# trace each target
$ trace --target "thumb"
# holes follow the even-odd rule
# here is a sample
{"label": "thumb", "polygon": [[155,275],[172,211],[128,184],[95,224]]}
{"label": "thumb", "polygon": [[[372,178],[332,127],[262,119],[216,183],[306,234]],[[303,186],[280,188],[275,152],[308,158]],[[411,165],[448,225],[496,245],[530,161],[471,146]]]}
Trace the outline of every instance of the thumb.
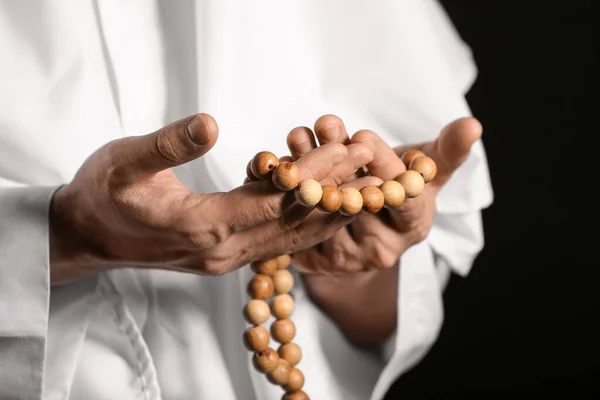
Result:
{"label": "thumb", "polygon": [[440,187],[445,184],[454,172],[469,156],[471,148],[475,142],[481,138],[482,134],[482,127],[480,123],[477,119],[470,117],[464,117],[456,120],[447,125],[436,140],[425,144],[421,148],[422,151],[434,159],[437,164],[438,170],[435,180],[431,182],[434,185]]}
{"label": "thumb", "polygon": [[138,176],[143,175],[153,175],[163,170],[175,167],[197,159],[207,153],[216,143],[218,135],[218,127],[214,118],[207,114],[196,114],[172,123],[151,134],[123,139],[121,144],[115,147],[115,158],[117,163],[125,166],[128,171]]}

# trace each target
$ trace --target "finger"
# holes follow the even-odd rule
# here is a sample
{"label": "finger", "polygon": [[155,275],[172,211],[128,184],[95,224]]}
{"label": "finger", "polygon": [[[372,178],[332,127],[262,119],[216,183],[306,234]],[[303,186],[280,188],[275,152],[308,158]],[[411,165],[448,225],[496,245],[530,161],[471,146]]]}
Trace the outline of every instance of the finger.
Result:
{"label": "finger", "polygon": [[[272,237],[270,230],[263,230],[259,227],[248,230],[231,237],[228,246],[232,249],[247,249],[241,256],[244,261],[248,262],[281,254],[288,254],[312,247],[330,238],[338,231],[353,221],[355,217],[350,217],[337,214],[328,214],[320,218],[308,219],[302,223],[291,229],[287,226],[280,226],[279,231],[284,233]],[[281,218],[278,223],[285,224]]]}
{"label": "finger", "polygon": [[[267,222],[276,220],[283,216],[285,210],[293,204],[293,192],[283,192],[277,189],[271,182],[267,181],[250,182],[218,197],[218,204],[211,208],[209,215],[198,215],[204,225],[213,225],[218,227],[219,242],[236,233]],[[345,146],[336,143],[332,143],[316,149],[295,162],[300,169],[302,179],[311,178],[317,180],[321,180],[328,176],[336,166],[347,158],[348,152]],[[202,195],[198,195],[200,204],[202,202]],[[190,223],[197,223],[196,219]]]}
{"label": "finger", "polygon": [[315,137],[313,133],[309,128],[305,127],[298,127],[291,130],[287,137],[287,141],[288,147],[291,153],[293,160],[297,160],[317,147]]}
{"label": "finger", "polygon": [[329,114],[321,117],[315,122],[314,130],[320,145],[322,145],[333,142],[345,144],[349,144],[350,140],[345,126],[342,120],[337,116]]}
{"label": "finger", "polygon": [[367,168],[370,174],[378,177],[384,180],[389,180],[394,179],[407,169],[391,147],[376,134],[374,132],[366,130],[361,130],[354,134],[352,138],[352,143],[361,143],[373,149],[374,155],[373,160],[367,164]]}
{"label": "finger", "polygon": [[399,147],[394,150],[399,158],[407,151],[414,148],[422,151],[436,162],[437,166],[437,171],[436,178],[430,183],[438,189],[445,184],[454,172],[467,158],[474,143],[482,137],[482,127],[480,123],[477,119],[470,117],[464,117],[456,120],[447,125],[436,140],[416,145]]}
{"label": "finger", "polygon": [[[351,141],[348,135],[347,130],[343,122],[339,117],[329,114],[331,115],[325,115],[321,117],[316,121],[314,129],[318,140],[321,145],[333,142],[337,142],[349,145]],[[365,172],[363,166],[359,166],[354,170],[356,171],[346,178],[345,181],[355,179],[360,176],[364,176]]]}
{"label": "finger", "polygon": [[216,143],[218,136],[218,127],[216,122],[209,114],[196,114],[168,125],[151,134],[142,136],[130,137],[115,141],[111,145],[112,156],[115,161],[115,166],[123,168],[124,175],[130,175],[136,178],[151,176],[163,170],[178,166],[194,160],[206,154]]}
{"label": "finger", "polygon": [[482,137],[482,127],[480,123],[477,119],[468,117],[459,119],[447,125],[442,131],[437,140],[430,144],[423,145],[423,150],[426,154],[430,154],[438,166],[437,178],[431,183],[435,186],[440,187],[445,184],[458,167],[460,167],[468,157],[474,143]]}
{"label": "finger", "polygon": [[333,170],[326,178],[319,182],[323,185],[333,185],[338,186],[348,179],[352,178],[356,171],[362,168],[369,163],[373,161],[374,157],[374,153],[372,148],[361,143],[353,143],[346,146],[348,153],[348,157],[337,165]]}

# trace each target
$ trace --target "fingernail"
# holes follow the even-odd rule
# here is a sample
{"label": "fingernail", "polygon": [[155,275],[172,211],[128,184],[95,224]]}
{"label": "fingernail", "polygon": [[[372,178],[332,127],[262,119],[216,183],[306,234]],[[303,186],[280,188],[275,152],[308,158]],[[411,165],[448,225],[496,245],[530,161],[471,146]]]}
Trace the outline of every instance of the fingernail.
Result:
{"label": "fingernail", "polygon": [[187,123],[187,129],[188,135],[191,141],[198,145],[203,145],[209,142],[210,138],[208,133],[209,129],[208,125],[204,119],[201,115],[198,115],[193,118]]}

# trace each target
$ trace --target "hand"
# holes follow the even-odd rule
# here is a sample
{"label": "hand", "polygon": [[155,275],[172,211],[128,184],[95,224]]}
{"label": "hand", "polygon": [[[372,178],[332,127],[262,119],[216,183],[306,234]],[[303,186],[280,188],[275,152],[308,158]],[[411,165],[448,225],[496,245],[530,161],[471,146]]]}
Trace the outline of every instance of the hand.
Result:
{"label": "hand", "polygon": [[[354,222],[336,232],[332,238],[312,248],[297,252],[293,256],[296,265],[305,273],[332,274],[388,269],[397,265],[399,257],[410,247],[423,240],[428,236],[436,210],[435,201],[438,191],[446,183],[453,173],[468,157],[471,146],[481,137],[482,129],[478,121],[472,118],[463,118],[449,124],[435,141],[413,146],[407,146],[393,150],[381,138],[371,131],[359,131],[350,139],[342,121],[334,116],[324,116],[315,123],[315,132],[320,146],[336,143],[345,144],[363,144],[372,150],[374,154],[373,160],[366,165],[370,176],[354,176],[352,180],[346,181],[341,187],[351,186],[358,189],[367,186],[378,186],[386,180],[393,180],[407,169],[399,157],[410,148],[420,149],[437,163],[438,170],[436,178],[426,185],[425,189],[419,197],[405,200],[401,207],[393,210],[385,209],[377,215],[359,214]],[[313,133],[306,129],[292,131],[288,137],[288,143],[294,160],[300,160],[316,148],[316,142]]]}
{"label": "hand", "polygon": [[[213,118],[205,114],[198,114],[171,124],[153,133],[143,136],[125,138],[111,142],[99,149],[83,164],[71,183],[59,189],[54,196],[50,219],[51,280],[53,284],[70,282],[91,273],[118,267],[165,268],[203,274],[220,275],[258,259],[301,250],[326,239],[354,219],[337,215],[330,215],[317,220],[304,220],[311,210],[293,204],[293,194],[281,192],[269,181],[253,182],[226,193],[196,194],[178,180],[171,169],[201,157],[209,151],[217,140],[218,128]],[[371,160],[369,149],[360,144],[353,147],[366,149],[363,161],[350,158],[347,147],[337,142],[317,148],[296,162],[305,178],[321,180],[330,175],[342,180]]]}

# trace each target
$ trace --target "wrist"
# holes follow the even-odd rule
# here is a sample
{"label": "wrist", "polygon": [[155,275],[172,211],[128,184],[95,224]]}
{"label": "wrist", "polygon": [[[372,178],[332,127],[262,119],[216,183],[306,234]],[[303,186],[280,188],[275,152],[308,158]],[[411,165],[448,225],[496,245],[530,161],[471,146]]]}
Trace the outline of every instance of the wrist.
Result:
{"label": "wrist", "polygon": [[49,256],[51,285],[58,285],[68,283],[82,278],[88,275],[105,269],[105,263],[91,250],[93,247],[88,239],[76,212],[76,207],[70,198],[68,186],[62,186],[55,192],[51,202],[49,216]]}

